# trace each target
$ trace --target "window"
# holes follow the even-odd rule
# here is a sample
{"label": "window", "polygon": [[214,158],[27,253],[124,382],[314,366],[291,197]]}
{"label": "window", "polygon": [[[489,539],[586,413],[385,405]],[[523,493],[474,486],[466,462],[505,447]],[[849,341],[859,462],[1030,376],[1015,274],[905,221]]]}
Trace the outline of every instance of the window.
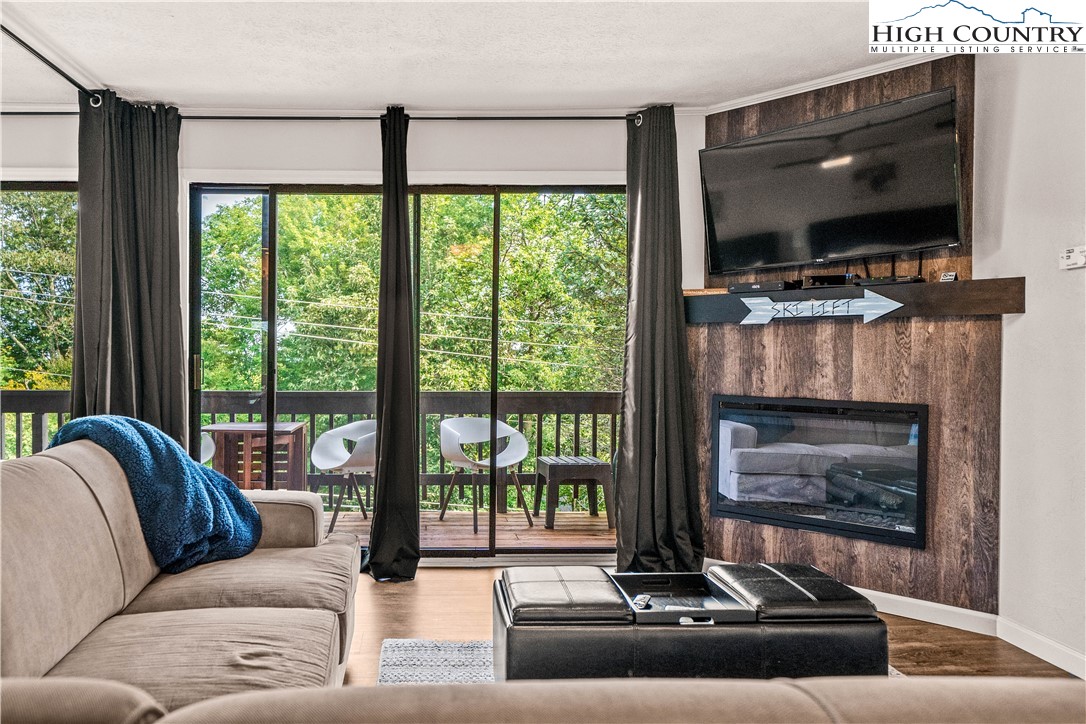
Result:
{"label": "window", "polygon": [[[537,455],[594,455],[609,461],[615,449],[626,312],[626,200],[623,188],[432,187],[410,188],[411,235],[418,248],[419,311],[422,545],[430,551],[472,550],[606,549],[614,547],[614,534],[601,516],[588,520],[588,486],[563,486],[556,530],[544,531],[541,519],[529,535],[509,476],[496,477],[493,513],[485,482],[477,524],[468,478],[458,477],[443,522],[435,524],[454,471],[441,454],[439,424],[450,417],[487,416],[496,400],[500,416],[527,437],[530,449],[518,468],[531,494]],[[192,189],[195,302],[193,352],[203,371],[193,424],[260,422],[272,414],[279,423],[305,423],[309,447],[326,430],[373,416],[375,409],[378,292],[380,283],[381,196],[377,187],[263,186],[197,186]],[[309,466],[305,485],[326,494],[329,508],[344,478]],[[365,536],[370,523],[350,499],[336,525]],[[482,442],[469,452],[477,458],[486,457],[489,445]]]}
{"label": "window", "polygon": [[0,191],[0,323],[0,362],[3,388],[35,390],[70,389],[74,328],[74,280],[76,267],[77,199],[75,184],[6,184]]}

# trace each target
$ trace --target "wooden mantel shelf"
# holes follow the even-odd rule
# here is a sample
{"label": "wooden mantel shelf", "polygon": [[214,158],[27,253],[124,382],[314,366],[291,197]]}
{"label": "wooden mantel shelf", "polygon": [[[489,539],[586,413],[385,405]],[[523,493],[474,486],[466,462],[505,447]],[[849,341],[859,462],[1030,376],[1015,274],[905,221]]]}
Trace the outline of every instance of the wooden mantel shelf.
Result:
{"label": "wooden mantel shelf", "polygon": [[[742,294],[730,294],[722,289],[684,290],[687,324],[739,323],[752,312],[743,298],[767,297],[776,303],[794,303],[863,299],[866,290],[903,305],[882,315],[880,319],[908,317],[986,316],[1023,313],[1025,309],[1025,277],[965,281],[883,285],[863,287],[834,287]],[[808,315],[794,318],[809,320],[815,315]],[[785,312],[776,321],[789,318]],[[837,316],[831,318],[850,318]]]}

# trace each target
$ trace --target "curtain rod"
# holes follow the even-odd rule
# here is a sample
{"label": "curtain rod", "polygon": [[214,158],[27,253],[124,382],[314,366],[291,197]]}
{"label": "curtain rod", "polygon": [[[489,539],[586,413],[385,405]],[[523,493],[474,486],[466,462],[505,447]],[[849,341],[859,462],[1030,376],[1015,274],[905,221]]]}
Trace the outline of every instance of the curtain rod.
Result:
{"label": "curtain rod", "polygon": [[[626,120],[632,116],[569,115],[523,116],[413,116],[408,113],[408,118],[414,122],[437,121],[584,121],[598,120],[617,121]],[[195,120],[248,120],[271,121],[379,121],[382,115],[320,116],[270,116],[248,115],[216,115],[182,114],[182,119]]]}
{"label": "curtain rod", "polygon": [[[598,115],[526,116],[412,116],[408,115],[411,120],[416,122],[437,121],[624,121],[637,115],[624,116],[612,115],[602,116]],[[376,115],[341,116],[282,116],[181,114],[182,120],[226,121],[378,121],[382,116]],[[0,111],[0,116],[79,116],[79,111]]]}
{"label": "curtain rod", "polygon": [[[408,115],[409,119],[416,122],[435,121],[623,121],[634,117],[638,114],[631,114],[626,116],[614,115],[593,115],[529,116],[412,116]],[[181,118],[187,120],[224,121],[380,121],[381,115],[335,116],[289,116],[233,115],[217,115],[181,114]],[[0,111],[0,116],[79,116],[79,111]]]}
{"label": "curtain rod", "polygon": [[92,92],[55,64],[17,35],[8,28],[0,23],[0,30],[4,34],[8,36],[61,77],[81,92],[91,98],[91,105],[95,107],[101,106],[102,98],[100,94]]}

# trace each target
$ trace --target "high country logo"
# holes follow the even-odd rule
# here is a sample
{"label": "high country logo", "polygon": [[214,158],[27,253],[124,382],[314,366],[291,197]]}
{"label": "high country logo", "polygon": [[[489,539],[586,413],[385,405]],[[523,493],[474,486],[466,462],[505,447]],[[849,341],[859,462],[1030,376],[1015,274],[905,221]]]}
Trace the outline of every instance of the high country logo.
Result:
{"label": "high country logo", "polygon": [[1021,53],[1086,52],[1086,34],[1077,15],[1083,10],[1079,0],[1038,0],[1044,6],[1024,5],[1022,0],[953,0],[917,7],[915,0],[870,0],[870,21],[869,51],[873,53],[909,52],[914,53],[975,53],[998,52]]}

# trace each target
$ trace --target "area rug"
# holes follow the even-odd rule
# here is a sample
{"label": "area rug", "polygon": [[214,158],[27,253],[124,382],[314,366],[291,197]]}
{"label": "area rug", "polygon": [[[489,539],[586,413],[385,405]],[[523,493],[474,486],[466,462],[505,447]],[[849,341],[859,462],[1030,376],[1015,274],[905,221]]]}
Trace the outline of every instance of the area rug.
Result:
{"label": "area rug", "polygon": [[[377,684],[386,685],[448,683],[480,683],[493,681],[493,659],[492,642],[488,640],[468,641],[442,641],[422,639],[385,639],[382,644]],[[896,667],[888,666],[888,677],[905,677]]]}
{"label": "area rug", "polygon": [[377,684],[382,685],[453,683],[480,683],[493,681],[493,659],[492,642],[488,640],[466,641],[444,641],[421,639],[385,639],[382,644]]}

